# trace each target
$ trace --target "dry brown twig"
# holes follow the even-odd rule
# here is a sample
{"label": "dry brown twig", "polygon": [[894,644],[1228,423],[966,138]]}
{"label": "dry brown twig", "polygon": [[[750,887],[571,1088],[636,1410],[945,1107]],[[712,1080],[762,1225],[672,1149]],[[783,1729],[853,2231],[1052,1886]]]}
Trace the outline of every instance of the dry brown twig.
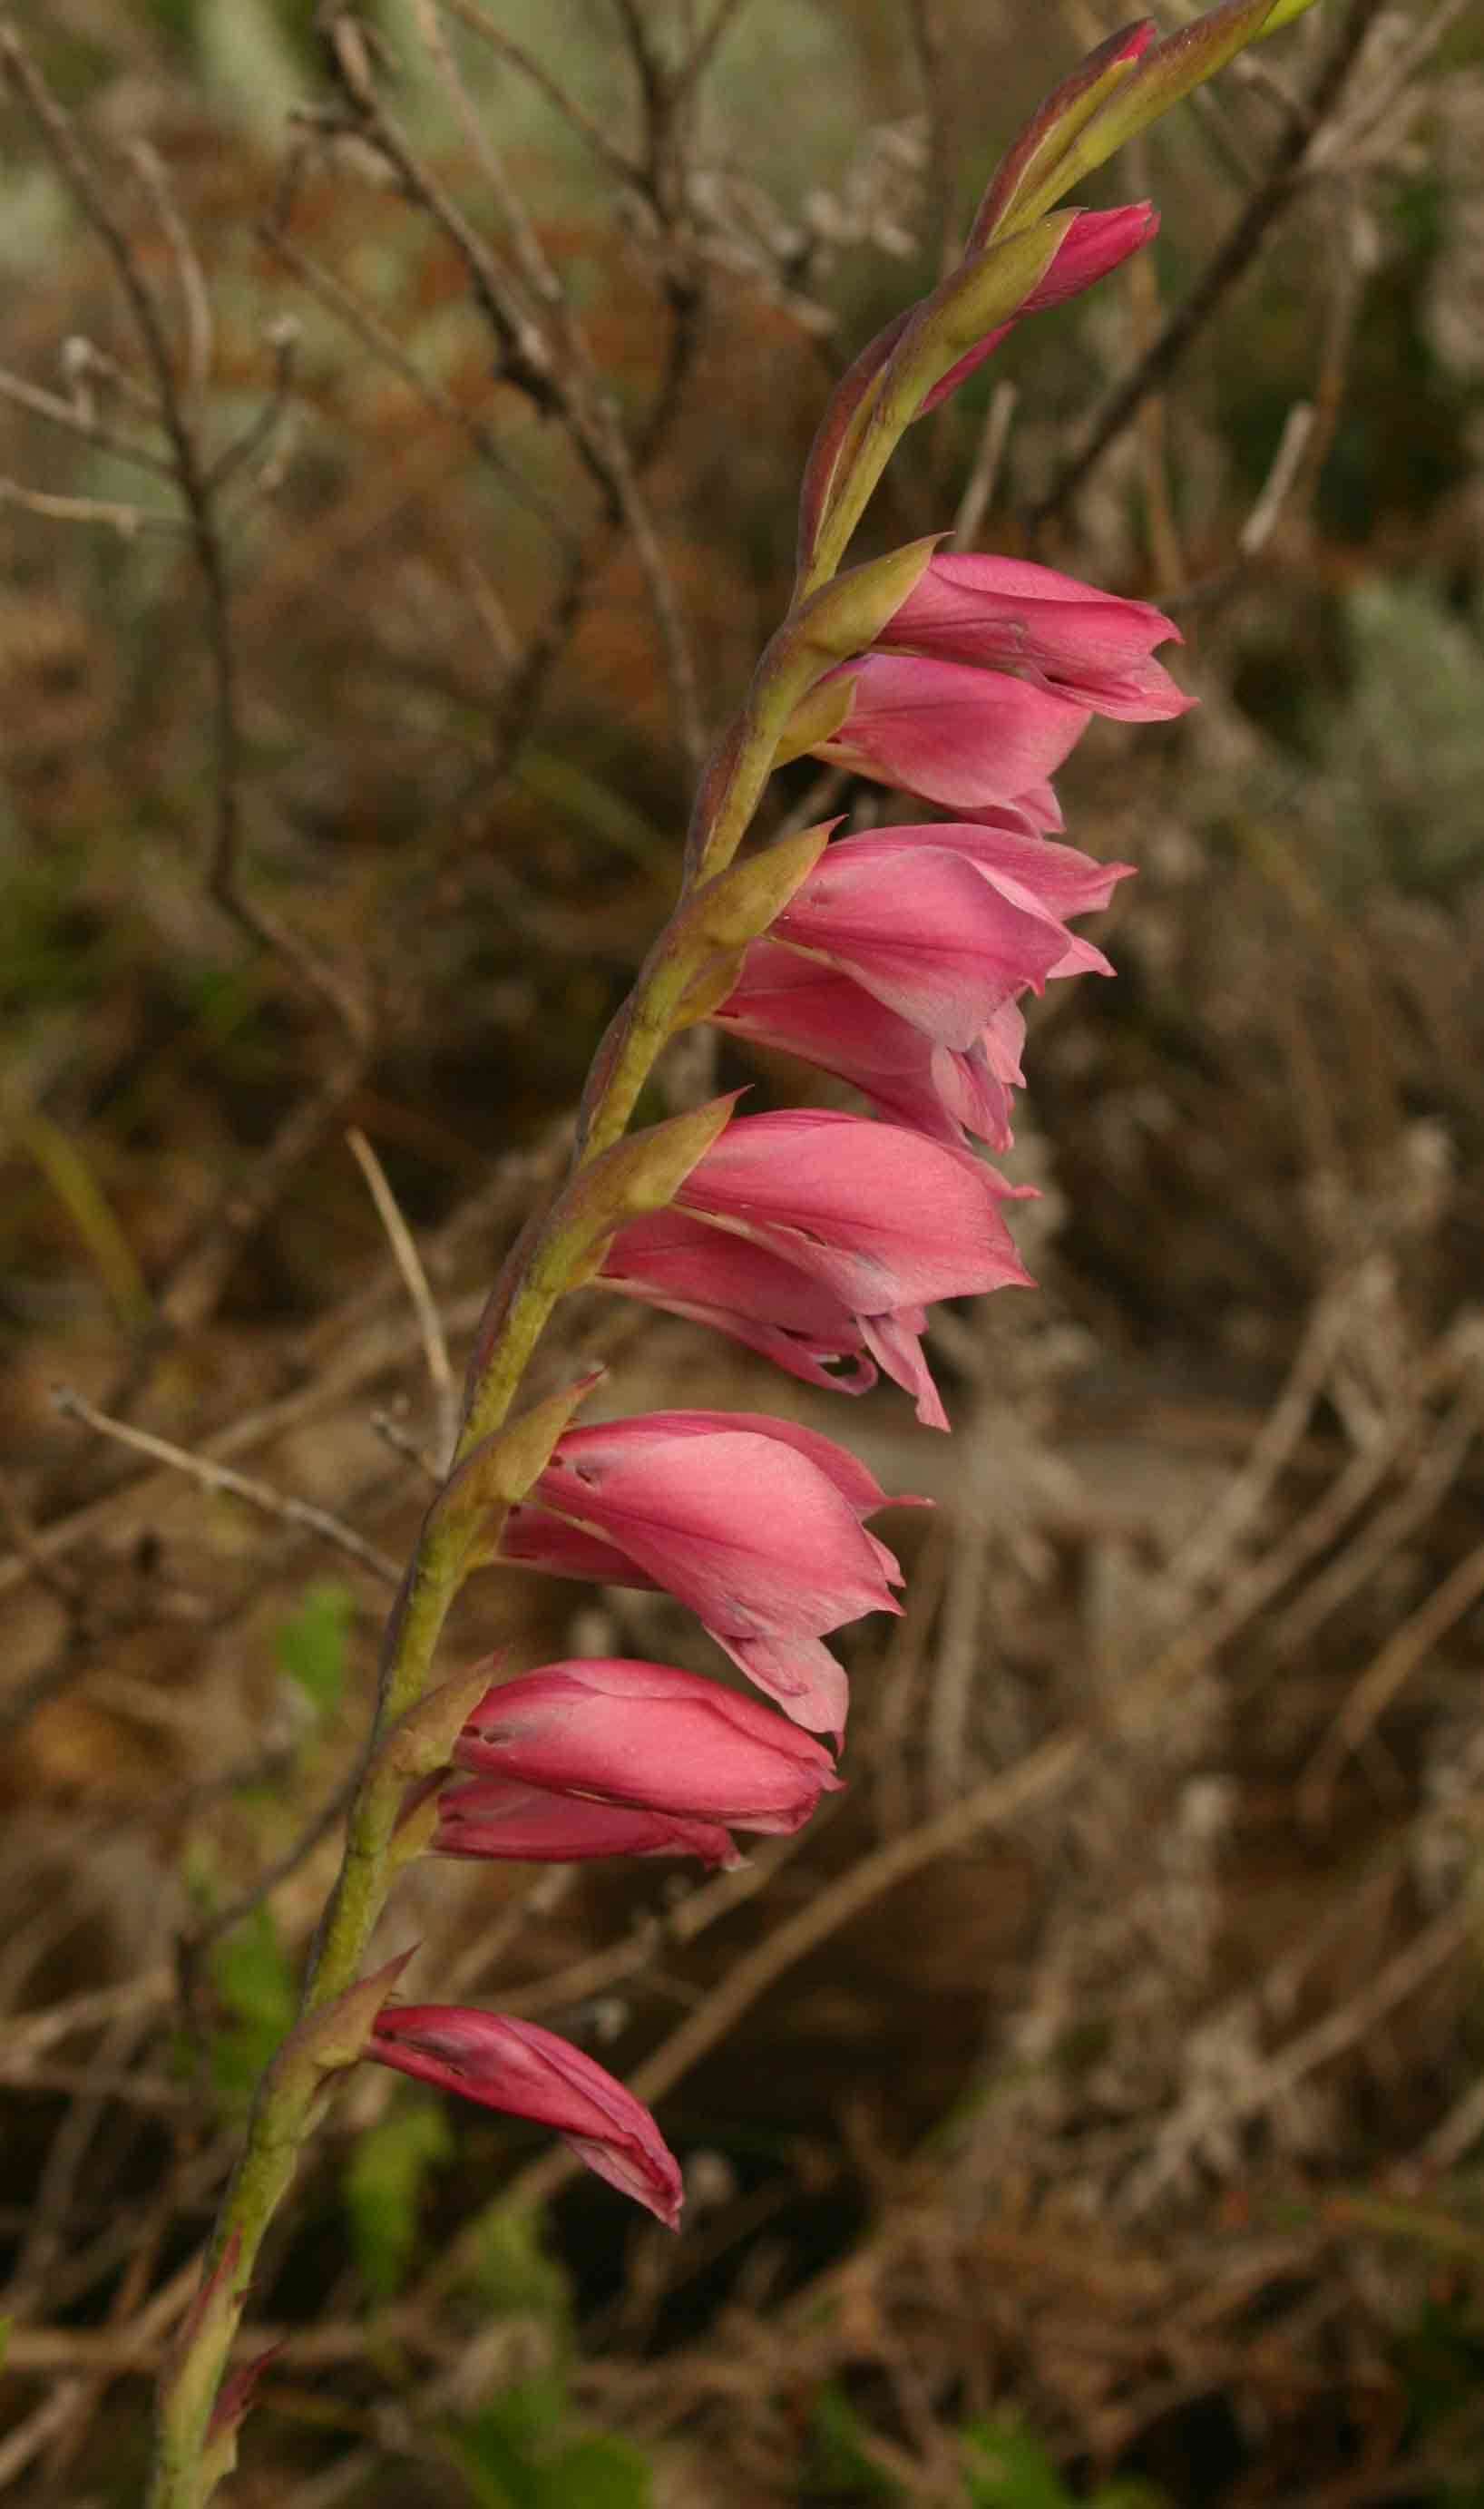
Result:
{"label": "dry brown twig", "polygon": [[132,1451],[167,1466],[210,1492],[233,1497],[264,1516],[316,1534],[368,1569],[383,1582],[394,1587],[401,1573],[397,1563],[329,1512],[240,1473],[203,1453],[188,1450],[101,1411],[70,1388],[58,1387],[54,1397],[57,1410]]}
{"label": "dry brown twig", "polygon": [[[370,1019],[364,1000],[299,935],[249,896],[241,881],[242,749],[239,658],[232,629],[228,560],[204,442],[181,389],[162,309],[139,254],[72,119],[58,102],[14,27],[0,25],[0,66],[77,208],[108,255],[131,320],[167,444],[204,593],[213,693],[214,822],[206,874],[211,894],[244,930],[281,958],[307,987],[328,1004],[357,1046],[369,1042]],[[158,160],[148,153],[135,161],[164,218],[182,297],[190,312],[193,361],[209,348],[209,315],[200,316],[204,282]]]}
{"label": "dry brown twig", "polygon": [[1357,56],[1386,0],[1354,0],[1304,101],[1292,111],[1263,178],[1226,239],[1181,303],[1166,318],[1132,372],[1113,390],[1093,419],[1080,445],[1031,510],[1028,520],[1033,539],[1067,511],[1082,487],[1150,396],[1159,392],[1229,293],[1257,256],[1274,226],[1308,181],[1330,169],[1317,148],[1319,137],[1340,111]]}
{"label": "dry brown twig", "polygon": [[364,1177],[412,1304],[419,1329],[435,1412],[435,1450],[444,1459],[451,1452],[456,1427],[457,1384],[451,1365],[442,1322],[414,1240],[372,1145],[361,1131],[352,1128],[346,1139]]}

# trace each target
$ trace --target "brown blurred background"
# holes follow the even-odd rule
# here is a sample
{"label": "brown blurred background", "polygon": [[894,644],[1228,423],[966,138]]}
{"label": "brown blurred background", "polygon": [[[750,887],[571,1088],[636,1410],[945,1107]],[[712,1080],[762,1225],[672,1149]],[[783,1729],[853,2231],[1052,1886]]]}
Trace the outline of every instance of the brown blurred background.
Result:
{"label": "brown blurred background", "polygon": [[[327,2509],[331,2504],[1484,2504],[1484,19],[1476,6],[1332,0],[1195,96],[1088,196],[1155,196],[1156,251],[1067,311],[1026,325],[899,457],[869,526],[882,545],[960,520],[969,544],[1033,554],[1180,619],[1198,712],[1155,728],[1096,724],[1061,780],[1070,836],[1135,864],[1098,936],[1117,983],[1059,988],[1031,1025],[1028,1105],[1012,1166],[1043,1189],[1020,1233],[1042,1287],[944,1314],[952,1444],[916,1430],[893,1390],[832,1406],[689,1329],[594,1302],[565,1310],[549,1367],[607,1356],[622,1407],[678,1400],[791,1409],[938,1513],[882,1520],[912,1571],[906,1619],[847,1641],[858,1700],[843,1807],[704,1886],[654,1869],[418,1868],[388,1945],[420,1936],[419,1989],[501,2003],[564,2030],[647,2085],[692,2178],[682,2240],[637,2226],[597,2187],[556,2187],[541,2147],[383,2079],[336,2109],[259,2283],[256,2316],[283,2339],[225,2498]],[[440,1414],[433,1365],[352,1133],[367,1142],[425,1264],[455,1366],[603,1029],[667,909],[694,768],[787,600],[798,470],[824,393],[861,341],[934,281],[999,147],[1036,95],[1118,20],[1102,0],[38,0],[13,18],[0,105],[0,2478],[40,2509],[113,2509],[139,2496],[149,2387],[335,1862],[335,1805],[363,1735],[381,1615],[427,1487]],[[649,1653],[710,1668],[706,1642],[659,1599],[489,1578],[464,1599],[455,1643]],[[649,1111],[758,1081],[785,1102],[818,1085],[783,1068],[674,1056]],[[780,778],[776,816],[820,805],[806,766]]]}

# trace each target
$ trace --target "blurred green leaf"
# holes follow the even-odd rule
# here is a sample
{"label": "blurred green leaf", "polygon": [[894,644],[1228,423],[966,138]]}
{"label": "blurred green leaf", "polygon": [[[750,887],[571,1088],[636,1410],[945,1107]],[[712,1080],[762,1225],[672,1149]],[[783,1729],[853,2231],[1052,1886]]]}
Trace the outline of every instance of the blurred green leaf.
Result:
{"label": "blurred green leaf", "polygon": [[430,2098],[408,2100],[355,2140],[344,2184],[352,2249],[360,2273],[378,2299],[389,2300],[402,2287],[416,2251],[421,2200],[429,2172],[454,2154],[454,2138],[441,2103]]}
{"label": "blurred green leaf", "polygon": [[525,2314],[566,2330],[570,2317],[570,2294],[566,2274],[541,2248],[543,2218],[539,2213],[509,2211],[493,2212],[483,2223],[476,2285],[493,2315]]}
{"label": "blurred green leaf", "polygon": [[881,2469],[871,2454],[871,2432],[841,2388],[832,2382],[819,2390],[810,2420],[808,2465],[804,2488],[808,2496],[846,2492],[883,2500],[901,2499],[901,2487]]}
{"label": "blurred green leaf", "polygon": [[280,1668],[295,1683],[320,1717],[329,1715],[337,1707],[344,1693],[350,1633],[353,1613],[353,1598],[348,1589],[338,1583],[323,1583],[309,1589],[297,1612],[278,1628],[274,1646]]}
{"label": "blurred green leaf", "polygon": [[1006,2415],[981,2419],[966,2425],[963,2434],[966,2456],[966,2486],[972,2509],[1069,2509],[1070,2499],[1057,2465],[1041,2442],[1014,2417]]}
{"label": "blurred green leaf", "polygon": [[[1012,2414],[982,2418],[964,2425],[963,2438],[968,2457],[965,2473],[969,2509],[1073,2509],[1077,2496],[1068,2490],[1057,2464],[1042,2441]],[[1161,2509],[1162,2494],[1137,2480],[1126,2480],[1106,2485],[1089,2497],[1089,2509]]]}
{"label": "blurred green leaf", "polygon": [[544,2469],[545,2487],[540,2495],[543,2509],[649,2509],[652,2499],[651,2470],[637,2447],[614,2435],[597,2435],[575,2442]]}
{"label": "blurred green leaf", "polygon": [[518,2382],[469,2421],[449,2434],[449,2446],[480,2509],[649,2509],[652,2498],[650,2471],[641,2453],[621,2437],[589,2434],[561,2447],[553,2445],[569,2411],[565,2380],[554,2374]]}
{"label": "blurred green leaf", "polygon": [[211,1978],[223,2016],[208,2044],[212,2077],[224,2105],[235,2112],[246,2107],[260,2074],[292,2024],[297,2003],[294,1977],[269,1906],[263,1902],[213,1946],[210,1961]]}

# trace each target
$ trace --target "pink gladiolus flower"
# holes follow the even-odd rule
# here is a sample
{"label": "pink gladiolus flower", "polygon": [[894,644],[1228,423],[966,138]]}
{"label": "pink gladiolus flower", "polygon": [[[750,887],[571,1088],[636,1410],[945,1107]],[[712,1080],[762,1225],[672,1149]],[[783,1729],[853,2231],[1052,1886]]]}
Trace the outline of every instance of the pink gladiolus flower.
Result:
{"label": "pink gladiolus flower", "polygon": [[510,1512],[501,1538],[501,1556],[535,1567],[618,1585],[660,1587],[693,1611],[732,1661],[798,1722],[814,1731],[843,1732],[849,1703],[845,1672],[821,1642],[824,1634],[870,1610],[901,1611],[890,1589],[903,1581],[897,1559],[865,1528],[863,1519],[891,1501],[858,1459],[814,1431],[761,1415],[681,1410],[568,1430],[525,1503]]}
{"label": "pink gladiolus flower", "polygon": [[690,1173],[676,1195],[676,1206],[779,1254],[857,1307],[864,1318],[899,1307],[1027,1281],[997,1205],[1017,1191],[973,1156],[925,1142],[914,1134],[834,1110],[796,1109],[734,1120]]}
{"label": "pink gladiolus flower", "polygon": [[[1075,945],[1059,916],[1105,903],[1122,866],[1110,874],[1068,849],[1001,831],[947,824],[876,832],[832,844],[771,929],[775,942],[819,955],[942,1045],[966,1050],[997,1008],[1030,989],[1039,992]],[[1065,905],[1051,902],[1059,877],[1069,894]]]}
{"label": "pink gladiolus flower", "polygon": [[884,1117],[957,1147],[971,1135],[1001,1150],[1012,1143],[1010,1090],[1023,1083],[1018,1057],[1024,1025],[1013,1003],[993,1015],[983,1039],[962,1056],[943,1048],[839,973],[765,940],[748,950],[739,983],[712,1019],[717,1025],[755,1043],[790,1054],[859,1088]]}
{"label": "pink gladiolus flower", "polygon": [[[1016,1001],[1050,979],[1109,970],[1102,954],[1068,930],[1064,918],[1103,908],[1130,866],[1103,863],[1029,833],[1019,812],[1005,807],[973,820],[887,828],[832,844],[766,938],[748,949],[737,986],[712,1017],[723,1028],[832,1072],[865,1092],[879,1113],[931,1139],[961,1147],[971,1135],[1001,1150],[1011,1145],[1011,1089],[1022,1085],[1023,1022]],[[957,912],[966,893],[975,900],[971,916]]]}
{"label": "pink gladiolus flower", "polygon": [[723,1332],[766,1357],[800,1380],[855,1396],[869,1392],[878,1379],[854,1314],[838,1296],[779,1256],[672,1208],[626,1224],[607,1251],[599,1278],[617,1292]]}
{"label": "pink gladiolus flower", "polygon": [[1070,577],[1029,562],[990,555],[944,553],[933,556],[922,579],[894,616],[879,642],[881,648],[1016,672],[1098,713],[1134,722],[1177,717],[1195,703],[1152,657],[1153,648],[1165,641],[1182,642],[1176,625],[1149,604],[1103,594]]}
{"label": "pink gladiolus flower", "polygon": [[614,1856],[696,1855],[707,1867],[732,1867],[743,1861],[725,1828],[715,1822],[556,1793],[501,1777],[447,1783],[438,1795],[438,1825],[431,1843],[434,1852],[454,1857],[541,1862],[574,1862]]}
{"label": "pink gladiolus flower", "polygon": [[365,2052],[370,2059],[485,2106],[549,2126],[596,2173],[655,2214],[668,2228],[678,2227],[683,2191],[680,2170],[648,2111],[602,2067],[578,2048],[532,2022],[473,2008],[428,2005],[383,2008]]}
{"label": "pink gladiolus flower", "polygon": [[627,1659],[566,1660],[492,1687],[469,1717],[455,1747],[455,1764],[463,1770],[615,1805],[728,1824],[767,1834],[792,1834],[813,1815],[821,1792],[840,1785],[829,1750],[783,1716],[710,1680],[678,1668]]}
{"label": "pink gladiolus flower", "polygon": [[920,416],[936,408],[972,375],[1024,318],[1065,302],[1101,280],[1154,238],[1161,221],[1151,203],[1144,201],[1105,210],[1077,209],[1061,243],[1041,280],[1012,317],[985,335],[927,394]]}
{"label": "pink gladiolus flower", "polygon": [[[913,1398],[922,1424],[947,1430],[948,1420],[920,1346],[927,1301],[1029,1282],[996,1205],[1012,1190],[975,1157],[898,1128],[833,1111],[796,1110],[734,1121],[690,1173],[659,1228],[645,1220],[617,1232],[600,1276],[631,1295],[709,1321],[814,1382],[829,1381],[821,1362],[865,1351]],[[798,1345],[788,1339],[787,1274],[790,1270],[828,1292],[835,1303],[831,1321]],[[675,1226],[688,1216],[703,1223],[699,1234],[682,1240]],[[776,1268],[759,1269],[759,1254],[786,1267],[781,1287]]]}
{"label": "pink gladiolus flower", "polygon": [[[1068,930],[1065,918],[1105,909],[1120,881],[1133,873],[1132,865],[1100,863],[1072,847],[1027,836],[1018,827],[993,825],[995,814],[986,812],[980,819],[890,827],[850,838],[830,848],[802,891],[814,937],[805,946],[802,919],[785,932],[783,917],[772,927],[780,940],[835,957],[865,986],[871,984],[864,928],[846,933],[838,947],[827,946],[828,926],[837,915],[833,868],[837,860],[848,866],[848,885],[856,891],[855,921],[864,927],[866,897],[883,898],[897,882],[905,893],[932,857],[947,853],[984,881],[996,900],[1003,955],[983,970],[982,997],[992,1008],[1028,991],[1041,992],[1045,981],[1086,973],[1112,974],[1110,963],[1096,946]],[[941,1041],[949,1042],[929,984],[922,985],[915,1001],[901,979],[891,1002]],[[1013,981],[1015,945],[1023,947],[1022,972]],[[1051,963],[1039,974],[1036,963],[1054,950]]]}
{"label": "pink gladiolus flower", "polygon": [[847,719],[833,735],[813,745],[814,756],[955,809],[1009,803],[1054,771],[1067,756],[1090,721],[1089,709],[1030,681],[959,663],[873,651],[827,675],[821,686],[845,677],[854,682]]}

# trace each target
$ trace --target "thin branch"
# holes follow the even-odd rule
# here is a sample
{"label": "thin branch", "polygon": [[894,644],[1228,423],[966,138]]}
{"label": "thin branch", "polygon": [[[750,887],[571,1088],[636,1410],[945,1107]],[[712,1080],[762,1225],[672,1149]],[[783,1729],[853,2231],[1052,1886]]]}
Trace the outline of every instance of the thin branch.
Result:
{"label": "thin branch", "polygon": [[0,27],[0,72],[9,76],[43,145],[111,261],[126,300],[159,404],[159,421],[170,448],[204,601],[212,689],[214,821],[207,870],[208,894],[240,926],[290,967],[304,985],[328,1004],[358,1047],[368,1049],[372,1025],[368,1008],[355,990],[288,925],[254,900],[241,885],[242,743],[236,648],[231,627],[228,569],[205,458],[183,404],[161,309],[134,249],[67,116],[12,26]]}
{"label": "thin branch", "polygon": [[0,475],[0,506],[11,505],[52,520],[108,527],[128,541],[147,532],[177,534],[191,530],[186,517],[167,513],[152,513],[133,505],[32,490],[8,476]]}
{"label": "thin branch", "polygon": [[1282,135],[1264,180],[1186,298],[1168,318],[1135,368],[1105,401],[1083,443],[1029,514],[1032,541],[1066,508],[1148,397],[1163,386],[1229,291],[1252,263],[1274,223],[1291,204],[1302,185],[1315,137],[1338,104],[1354,61],[1385,0],[1352,0],[1352,7],[1300,112]]}
{"label": "thin branch", "polygon": [[420,1330],[435,1412],[436,1450],[447,1459],[457,1431],[458,1388],[449,1358],[443,1327],[415,1242],[400,1212],[385,1173],[367,1137],[356,1127],[347,1133],[348,1143],[363,1175],[406,1288]]}
{"label": "thin branch", "polygon": [[1301,1807],[1311,1819],[1322,1819],[1342,1763],[1360,1749],[1369,1734],[1412,1674],[1484,1593],[1484,1544],[1471,1551],[1394,1632],[1381,1649],[1351,1693],[1299,1788]]}
{"label": "thin branch", "polygon": [[[575,449],[610,509],[611,519],[627,530],[645,579],[667,671],[683,754],[691,772],[699,773],[709,747],[699,708],[694,658],[675,587],[614,400],[595,370],[588,344],[535,226],[510,187],[486,133],[480,151],[481,164],[506,219],[521,276],[519,286],[411,148],[368,79],[361,78],[354,50],[343,81],[360,130],[395,169],[411,198],[437,225],[465,265],[475,302],[490,322],[501,347],[503,378],[524,390],[537,408],[563,419]],[[430,47],[436,66],[459,90],[457,67],[439,38],[431,0],[414,0],[421,26],[433,29]],[[521,296],[522,285],[547,308],[556,331],[554,343],[536,323]]]}
{"label": "thin branch", "polygon": [[187,348],[186,370],[192,393],[201,394],[209,379],[214,354],[214,329],[210,300],[201,263],[160,156],[147,140],[134,140],[128,154],[149,196],[170,248],[183,303]]}
{"label": "thin branch", "polygon": [[476,302],[495,334],[501,356],[501,378],[525,393],[535,409],[545,415],[563,414],[563,396],[554,387],[551,345],[522,299],[509,272],[502,268],[485,241],[427,167],[421,161],[376,89],[358,33],[347,23],[349,14],[337,6],[327,21],[331,56],[353,128],[381,154],[399,178],[408,198],[430,216],[456,250],[466,271]]}
{"label": "thin branch", "polygon": [[941,0],[907,0],[907,15],[928,124],[928,189],[931,202],[930,221],[940,273],[946,276],[956,260],[958,144],[957,139],[958,106],[964,86],[956,57],[956,43],[945,21]]}
{"label": "thin branch", "polygon": [[260,409],[241,434],[215,459],[208,475],[211,489],[216,492],[241,469],[250,465],[272,440],[282,422],[292,394],[299,339],[299,326],[292,317],[281,316],[269,325],[266,337],[273,360],[273,382]]}
{"label": "thin branch", "polygon": [[718,0],[711,17],[702,28],[689,54],[676,73],[675,84],[678,91],[683,92],[694,88],[709,71],[719,50],[750,0]]}
{"label": "thin branch", "polygon": [[1313,403],[1297,401],[1287,414],[1267,477],[1239,535],[1238,543],[1242,558],[1248,561],[1260,553],[1270,540],[1299,475],[1314,430],[1317,413]]}
{"label": "thin branch", "polygon": [[78,399],[69,400],[33,384],[23,378],[0,368],[0,398],[78,436],[92,446],[173,482],[175,471],[170,460],[105,426],[92,408]]}
{"label": "thin branch", "polygon": [[102,1412],[70,1388],[57,1387],[53,1397],[57,1410],[130,1449],[175,1470],[208,1491],[230,1495],[271,1518],[316,1533],[374,1573],[380,1580],[394,1587],[401,1577],[400,1565],[328,1512],[209,1459]]}
{"label": "thin branch", "polygon": [[440,0],[440,6],[471,30],[503,59],[530,81],[616,180],[626,185],[639,182],[642,170],[614,142],[606,128],[586,112],[529,51],[496,23],[476,0]]}
{"label": "thin branch", "polygon": [[974,548],[995,490],[1019,397],[1019,387],[1009,380],[1000,382],[993,391],[977,451],[962,494],[948,546],[956,551]]}
{"label": "thin branch", "polygon": [[1137,2195],[1125,2198],[1134,2216],[1146,2210],[1198,2148],[1203,2134],[1215,2122],[1224,2129],[1245,2121],[1291,2093],[1302,2080],[1370,2035],[1378,2023],[1469,1945],[1476,1929],[1476,1913],[1467,1894],[1433,1918],[1351,1999],[1330,2011],[1257,2067],[1241,2085],[1219,2095],[1219,2108],[1203,2106],[1178,2134],[1167,2131],[1158,2153],[1140,2179]]}
{"label": "thin branch", "polygon": [[570,551],[579,544],[560,510],[515,468],[493,431],[475,415],[426,375],[369,307],[334,274],[324,269],[291,240],[280,223],[264,221],[257,230],[259,242],[286,267],[313,297],[345,323],[368,351],[398,375],[427,406],[464,435],[481,459],[495,470],[511,493],[540,521],[560,546]]}

